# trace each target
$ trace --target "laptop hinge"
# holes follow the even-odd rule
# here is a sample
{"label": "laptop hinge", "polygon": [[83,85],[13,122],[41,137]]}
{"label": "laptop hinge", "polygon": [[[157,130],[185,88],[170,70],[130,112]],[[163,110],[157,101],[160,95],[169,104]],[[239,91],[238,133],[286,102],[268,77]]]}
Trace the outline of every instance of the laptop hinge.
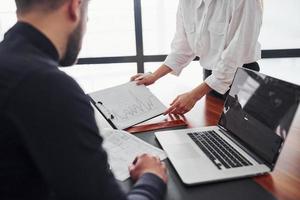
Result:
{"label": "laptop hinge", "polygon": [[231,134],[230,131],[229,131],[223,127],[219,125],[218,126],[220,131],[228,138],[243,150],[249,155],[257,162],[260,164],[264,164],[270,168],[272,171],[273,167],[272,166],[261,158],[256,153],[252,151],[245,145],[243,145],[244,143],[239,139]]}

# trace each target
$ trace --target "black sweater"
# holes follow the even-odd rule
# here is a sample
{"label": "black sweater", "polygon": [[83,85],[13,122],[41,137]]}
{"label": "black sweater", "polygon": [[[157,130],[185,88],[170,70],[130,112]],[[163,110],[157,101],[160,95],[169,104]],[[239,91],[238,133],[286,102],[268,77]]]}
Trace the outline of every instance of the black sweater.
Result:
{"label": "black sweater", "polygon": [[114,177],[108,169],[107,156],[102,147],[102,140],[95,122],[93,110],[86,95],[73,79],[58,69],[58,53],[52,43],[40,32],[28,24],[19,22],[7,32],[4,39],[0,45],[0,199],[37,199],[106,200],[121,200],[125,199],[136,200],[150,200],[162,199],[167,186],[156,176],[152,174],[144,174],[128,194],[124,194],[120,189]]}

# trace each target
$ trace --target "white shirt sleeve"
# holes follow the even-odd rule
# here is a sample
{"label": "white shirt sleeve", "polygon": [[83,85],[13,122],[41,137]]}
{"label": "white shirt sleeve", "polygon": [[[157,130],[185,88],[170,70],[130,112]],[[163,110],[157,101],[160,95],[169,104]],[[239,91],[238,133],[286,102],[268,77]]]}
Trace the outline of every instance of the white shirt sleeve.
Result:
{"label": "white shirt sleeve", "polygon": [[178,76],[181,72],[195,57],[195,55],[190,47],[187,39],[186,32],[184,26],[182,13],[180,3],[179,4],[178,11],[177,11],[176,32],[174,38],[171,45],[171,52],[167,57],[164,63],[166,65],[172,69],[172,74],[173,74]]}
{"label": "white shirt sleeve", "polygon": [[261,48],[258,43],[258,39],[262,22],[262,9],[260,4],[255,0],[244,0],[239,3],[234,10],[228,31],[228,35],[233,37],[225,39],[229,42],[227,42],[226,47],[221,56],[219,60],[212,70],[212,75],[208,77],[205,81],[210,87],[216,91],[221,94],[225,94],[228,90],[233,81],[234,75],[238,67],[242,67],[244,63],[245,64],[252,62],[254,62],[253,58],[253,54],[257,54],[256,51],[260,54],[255,56],[260,58],[262,52],[256,50]]}

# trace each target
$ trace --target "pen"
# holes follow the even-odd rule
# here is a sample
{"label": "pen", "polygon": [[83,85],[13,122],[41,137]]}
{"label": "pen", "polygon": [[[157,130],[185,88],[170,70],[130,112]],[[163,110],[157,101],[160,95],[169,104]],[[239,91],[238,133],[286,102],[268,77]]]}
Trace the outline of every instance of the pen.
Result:
{"label": "pen", "polygon": [[135,165],[138,159],[138,157],[136,157],[132,163],[134,165]]}

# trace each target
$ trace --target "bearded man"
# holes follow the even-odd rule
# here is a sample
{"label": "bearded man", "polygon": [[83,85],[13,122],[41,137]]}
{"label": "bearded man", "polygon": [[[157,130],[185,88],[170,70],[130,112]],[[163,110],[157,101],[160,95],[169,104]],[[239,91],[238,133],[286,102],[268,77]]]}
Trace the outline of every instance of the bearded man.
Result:
{"label": "bearded man", "polygon": [[58,66],[68,66],[75,63],[80,50],[87,21],[88,0],[15,0],[17,8],[17,14],[18,22],[6,34],[0,45],[0,182],[0,200],[21,199],[40,200],[44,199],[99,200],[123,200],[127,199],[152,200],[161,199],[165,193],[167,179],[166,167],[157,157],[146,154],[137,157],[135,161],[129,168],[131,177],[136,183],[128,194],[122,192],[108,166],[106,153],[102,147],[103,140],[96,124],[93,110],[87,97],[77,83],[70,77],[59,70]]}

